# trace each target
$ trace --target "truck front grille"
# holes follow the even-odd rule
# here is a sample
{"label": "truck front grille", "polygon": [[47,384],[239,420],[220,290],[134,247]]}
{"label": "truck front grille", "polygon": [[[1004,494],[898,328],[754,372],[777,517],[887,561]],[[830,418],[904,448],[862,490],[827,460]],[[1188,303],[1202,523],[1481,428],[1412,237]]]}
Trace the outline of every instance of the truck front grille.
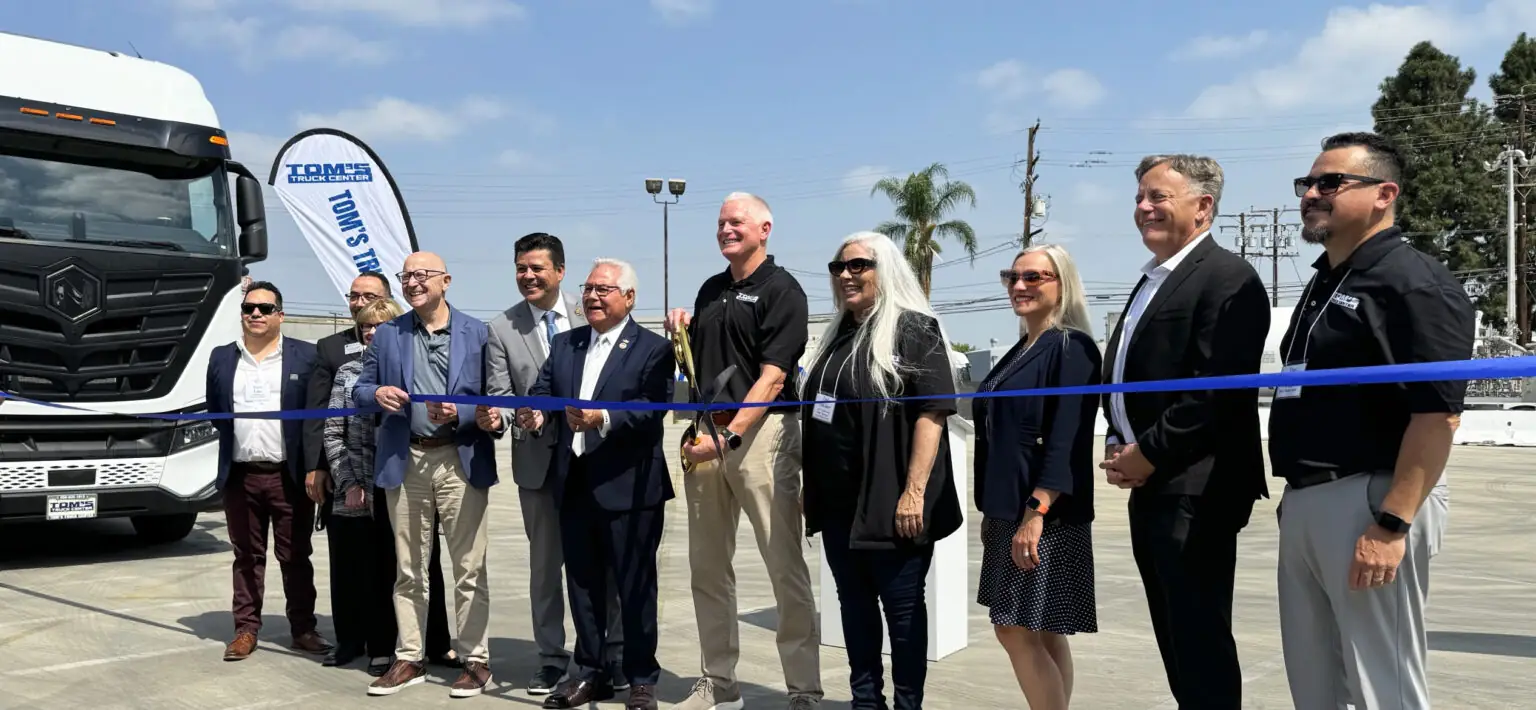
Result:
{"label": "truck front grille", "polygon": [[94,464],[68,464],[57,466],[44,466],[35,464],[0,466],[0,493],[34,491],[49,489],[49,473],[64,470],[80,472],[94,470],[94,484],[87,486],[53,486],[54,489],[66,490],[71,487],[111,488],[118,487],[153,486],[159,484],[162,462],[125,460],[105,462]]}

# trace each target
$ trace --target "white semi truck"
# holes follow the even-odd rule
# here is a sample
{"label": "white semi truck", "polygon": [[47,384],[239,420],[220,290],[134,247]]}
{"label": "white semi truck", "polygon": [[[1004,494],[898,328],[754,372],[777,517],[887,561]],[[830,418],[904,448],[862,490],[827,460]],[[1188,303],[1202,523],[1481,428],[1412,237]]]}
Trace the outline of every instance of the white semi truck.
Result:
{"label": "white semi truck", "polygon": [[179,540],[192,531],[198,513],[220,507],[215,487],[217,436],[210,422],[138,418],[128,415],[204,412],[207,365],[212,348],[240,337],[239,304],[246,265],[264,259],[268,247],[260,181],[231,157],[226,134],[198,79],[178,68],[133,56],[0,32],[0,162],[0,389],[16,397],[0,400],[0,522],[128,517],[139,536],[158,543]]}

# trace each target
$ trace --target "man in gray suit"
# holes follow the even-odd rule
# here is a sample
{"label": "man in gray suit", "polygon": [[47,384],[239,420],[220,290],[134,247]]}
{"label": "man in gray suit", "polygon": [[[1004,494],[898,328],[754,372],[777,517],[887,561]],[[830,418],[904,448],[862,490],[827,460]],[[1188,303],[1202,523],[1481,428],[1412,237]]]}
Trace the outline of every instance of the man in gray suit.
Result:
{"label": "man in gray suit", "polygon": [[[525,299],[491,320],[485,353],[487,393],[492,396],[527,396],[549,352],[549,341],[557,334],[585,324],[580,298],[562,293],[561,285],[565,272],[565,257],[562,242],[555,236],[537,232],[522,237],[515,244],[517,286]],[[557,505],[553,493],[552,477],[547,475],[556,441],[551,437],[537,437],[516,426],[514,410],[502,409],[497,439],[511,429],[513,472],[530,549],[530,601],[534,634],[541,658],[541,666],[527,684],[529,694],[546,695],[563,679],[571,657],[565,649],[565,602],[562,581],[563,558]],[[608,657],[615,664],[609,671],[615,690],[627,690],[628,684],[621,671],[622,628],[616,584],[608,584],[615,597],[609,603]],[[487,413],[482,405],[476,415],[484,427]]]}

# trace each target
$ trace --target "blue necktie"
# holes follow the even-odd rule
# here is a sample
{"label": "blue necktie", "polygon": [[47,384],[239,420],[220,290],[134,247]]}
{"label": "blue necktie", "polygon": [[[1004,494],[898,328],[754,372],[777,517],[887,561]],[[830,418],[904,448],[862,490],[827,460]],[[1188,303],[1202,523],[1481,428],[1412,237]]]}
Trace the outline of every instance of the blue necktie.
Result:
{"label": "blue necktie", "polygon": [[552,344],[552,340],[556,333],[555,318],[557,317],[553,311],[547,311],[544,315],[546,342],[547,350]]}

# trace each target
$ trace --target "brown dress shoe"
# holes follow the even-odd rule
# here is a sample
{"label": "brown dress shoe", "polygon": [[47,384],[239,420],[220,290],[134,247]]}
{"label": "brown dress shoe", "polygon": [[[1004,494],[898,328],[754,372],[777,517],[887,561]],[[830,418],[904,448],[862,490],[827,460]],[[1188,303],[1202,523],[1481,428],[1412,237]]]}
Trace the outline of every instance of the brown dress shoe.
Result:
{"label": "brown dress shoe", "polygon": [[657,710],[658,705],[654,692],[654,687],[649,685],[633,685],[630,690],[629,697],[625,706],[626,710]]}
{"label": "brown dress shoe", "polygon": [[596,684],[590,681],[573,679],[568,679],[559,685],[545,700],[542,707],[548,709],[582,708],[590,703],[611,700],[614,696],[614,692],[609,684]]}
{"label": "brown dress shoe", "polygon": [[421,662],[413,662],[401,660],[396,660],[387,672],[381,677],[370,685],[366,693],[371,696],[381,696],[395,694],[412,685],[421,683],[426,681],[424,666]]}
{"label": "brown dress shoe", "polygon": [[254,633],[248,632],[239,632],[234,640],[227,645],[224,655],[224,661],[236,661],[245,659],[256,649],[257,639]]}
{"label": "brown dress shoe", "polygon": [[323,655],[332,650],[333,646],[315,631],[309,631],[294,638],[292,643],[291,648],[316,655]]}
{"label": "brown dress shoe", "polygon": [[472,697],[481,694],[492,679],[490,667],[484,663],[471,661],[465,663],[463,671],[451,687],[449,696],[457,698]]}

